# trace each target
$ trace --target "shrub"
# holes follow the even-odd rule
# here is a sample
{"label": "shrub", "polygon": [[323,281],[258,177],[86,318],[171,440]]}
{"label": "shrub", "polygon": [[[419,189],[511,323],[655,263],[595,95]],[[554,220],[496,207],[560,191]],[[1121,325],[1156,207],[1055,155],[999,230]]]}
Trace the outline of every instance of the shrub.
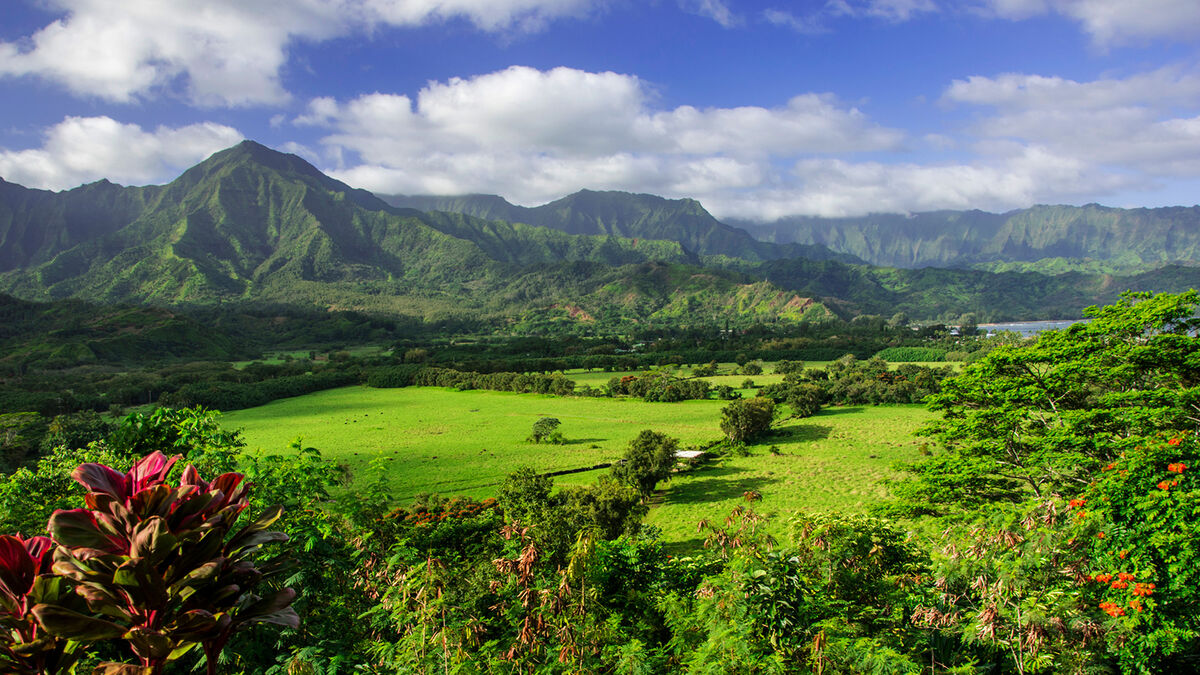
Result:
{"label": "shrub", "polygon": [[627,452],[620,462],[613,467],[612,473],[615,478],[634,487],[644,496],[650,495],[659,481],[668,478],[676,463],[677,439],[649,430],[644,430],[630,442]]}
{"label": "shrub", "polygon": [[[33,647],[43,667],[51,659],[58,670],[68,648],[60,648],[60,640],[88,643],[121,639],[132,652],[141,668],[119,663],[100,664],[103,673],[161,672],[163,667],[198,646],[203,650],[209,675],[216,674],[219,655],[235,632],[259,622],[297,627],[299,618],[290,605],[296,594],[292,588],[269,588],[272,577],[288,569],[288,559],[281,555],[264,562],[256,559],[263,544],[286,541],[287,536],[267,529],[280,518],[282,508],[273,506],[241,530],[233,530],[239,515],[248,507],[248,487],[242,474],[226,473],[207,483],[191,465],[185,469],[177,487],[167,483],[167,475],[179,458],[155,452],[136,462],[127,475],[100,464],[82,463],[71,476],[87,489],[86,508],[55,511],[48,524],[51,540],[39,537],[25,542],[13,537],[0,538],[0,577],[7,593],[0,593],[0,604],[20,625],[17,631],[0,634],[0,659],[24,668],[34,664],[22,663]],[[52,547],[55,561],[52,570],[44,563]]]}
{"label": "shrub", "polygon": [[533,425],[530,436],[526,440],[533,443],[544,443],[563,444],[565,440],[561,432],[557,430],[561,423],[557,418],[549,417],[540,417]]}
{"label": "shrub", "polygon": [[769,431],[774,416],[775,404],[770,399],[756,397],[750,399],[735,401],[722,409],[720,427],[722,431],[730,441],[741,442],[755,439],[764,435]]}

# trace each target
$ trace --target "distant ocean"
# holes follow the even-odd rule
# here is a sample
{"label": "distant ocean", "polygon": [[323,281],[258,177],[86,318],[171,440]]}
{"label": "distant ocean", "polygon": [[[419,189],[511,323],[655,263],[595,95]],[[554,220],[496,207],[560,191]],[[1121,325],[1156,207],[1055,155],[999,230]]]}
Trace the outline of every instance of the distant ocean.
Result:
{"label": "distant ocean", "polygon": [[1055,330],[1064,329],[1072,324],[1090,321],[1090,319],[1080,319],[1076,320],[1058,320],[994,323],[982,323],[978,325],[979,329],[984,330],[990,333],[1005,331],[1014,331],[1026,335],[1034,335],[1049,330]]}

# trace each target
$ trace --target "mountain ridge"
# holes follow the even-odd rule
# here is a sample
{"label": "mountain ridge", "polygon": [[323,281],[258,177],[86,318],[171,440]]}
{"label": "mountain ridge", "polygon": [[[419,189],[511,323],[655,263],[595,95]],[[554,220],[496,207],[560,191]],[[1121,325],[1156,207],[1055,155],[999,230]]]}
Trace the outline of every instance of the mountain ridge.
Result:
{"label": "mountain ridge", "polygon": [[[536,214],[557,227],[398,206],[325,175],[303,159],[248,141],[210,156],[167,185],[127,188],[104,181],[56,194],[0,182],[0,259],[9,261],[0,274],[0,290],[27,300],[79,299],[92,302],[192,306],[230,302],[287,304],[332,311],[352,310],[438,322],[453,318],[502,325],[529,311],[548,312],[564,321],[589,316],[600,322],[655,322],[817,320],[833,314],[907,312],[915,318],[936,318],[972,310],[982,319],[1074,317],[1087,304],[1110,301],[1125,287],[1177,290],[1200,284],[1200,268],[1168,266],[1142,277],[1076,273],[1054,276],[1018,271],[995,274],[964,269],[910,270],[852,264],[822,248],[814,258],[780,256],[805,247],[755,242],[748,233],[716,221],[696,200],[668,200],[650,195],[587,191],[559,200]],[[499,197],[460,201],[459,208],[482,203],[491,210],[506,208]],[[981,227],[968,217],[962,229]]]}
{"label": "mountain ridge", "polygon": [[[757,243],[748,243],[735,234],[740,252],[704,250],[702,242],[688,242],[700,255],[725,255],[755,261],[800,257],[913,269],[932,266],[997,271],[1140,273],[1171,264],[1200,264],[1200,205],[1126,209],[1088,204],[1082,206],[1042,205],[996,213],[976,209],[899,213],[880,213],[841,218],[790,216],[765,223],[735,218],[720,220],[704,212],[711,221],[703,226],[725,233],[741,230]],[[590,227],[629,228],[635,223],[605,221],[602,216],[592,216],[599,224],[589,222],[576,205],[599,195],[624,195],[643,202],[648,198],[679,205],[677,209],[704,207],[692,199],[669,200],[659,197],[609,191],[583,190],[535,207],[513,205],[497,195],[475,194],[452,196],[414,195],[381,195],[386,202],[427,211],[438,210],[470,214],[480,218],[522,222],[574,232]],[[764,244],[805,247],[772,249]]]}
{"label": "mountain ridge", "polygon": [[[450,312],[507,314],[518,304],[567,305],[609,283],[621,283],[622,274],[636,279],[643,264],[696,265],[700,259],[677,242],[605,235],[571,235],[550,229],[393,207],[369,193],[327,177],[302,159],[247,141],[210,157],[165,186],[156,187],[123,227],[105,229],[80,242],[68,241],[45,259],[0,274],[0,289],[26,299],[49,300],[68,297],[106,303],[127,302],[173,305],[230,301],[291,302],[431,317]],[[722,272],[706,283],[715,295],[735,293],[741,276]],[[632,313],[644,318],[668,304],[672,289],[659,296],[641,292],[645,306]],[[571,265],[584,262],[599,265],[583,277],[570,275]],[[67,191],[59,199],[73,199],[77,191]]]}
{"label": "mountain ridge", "polygon": [[[844,218],[790,217],[767,223],[731,220],[759,238],[771,241],[824,245],[836,251],[853,254],[871,264],[910,268],[930,266],[994,270],[1006,265],[1016,268],[1065,271],[1085,269],[1144,272],[1167,264],[1200,264],[1200,206],[1125,209],[1089,204],[1083,206],[1039,205],[998,214],[976,210],[927,212],[911,214],[881,214]],[[1059,261],[1056,267],[1042,262],[1051,260]]]}
{"label": "mountain ridge", "polygon": [[773,259],[799,257],[814,259],[832,259],[854,264],[864,262],[855,256],[836,253],[821,245],[797,244],[775,244],[757,240],[744,230],[721,222],[712,216],[699,201],[690,198],[669,199],[649,194],[584,189],[538,207],[525,207],[512,204],[500,196],[479,194],[445,198],[433,196],[382,195],[381,199],[394,206],[413,208],[426,212],[442,211],[460,213],[480,218],[545,227],[572,234],[621,236],[631,238],[676,241],[689,251],[703,257],[730,257],[758,262]]}

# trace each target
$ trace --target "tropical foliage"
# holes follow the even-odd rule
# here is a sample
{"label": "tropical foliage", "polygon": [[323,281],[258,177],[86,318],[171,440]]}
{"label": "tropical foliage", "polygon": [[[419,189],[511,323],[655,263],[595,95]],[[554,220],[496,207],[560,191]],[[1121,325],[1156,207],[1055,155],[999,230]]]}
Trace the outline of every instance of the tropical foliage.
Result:
{"label": "tropical foliage", "polygon": [[[636,437],[622,461],[586,485],[562,486],[531,468],[513,470],[490,501],[422,495],[412,505],[391,505],[385,480],[344,490],[345,472],[298,442],[286,456],[251,455],[203,409],[165,410],[127,417],[84,449],[60,444],[32,464],[0,479],[0,516],[13,536],[0,536],[0,663],[11,673],[56,673],[98,667],[108,673],[208,672],[235,673],[588,672],[649,673],[1190,672],[1200,655],[1197,560],[1200,448],[1196,418],[1198,297],[1129,295],[1116,305],[1091,309],[1092,323],[1032,341],[997,347],[940,384],[930,402],[945,415],[927,430],[932,448],[892,490],[896,497],[876,514],[760,514],[756,489],[723,522],[699,522],[694,548],[667,552],[643,519],[662,481],[671,479],[677,441],[649,429]],[[869,361],[847,360],[829,368],[824,384],[792,368],[788,388],[826,394],[885,372]],[[727,406],[727,430],[751,440],[743,419],[769,434],[773,401],[752,397]],[[286,538],[295,560],[259,550]],[[283,624],[283,631],[239,630],[262,622]],[[245,509],[264,514],[256,520],[238,518]]]}

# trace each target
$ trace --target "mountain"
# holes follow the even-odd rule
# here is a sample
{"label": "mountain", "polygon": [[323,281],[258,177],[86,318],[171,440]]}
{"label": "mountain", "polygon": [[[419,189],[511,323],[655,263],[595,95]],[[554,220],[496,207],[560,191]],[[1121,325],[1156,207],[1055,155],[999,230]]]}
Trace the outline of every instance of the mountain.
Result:
{"label": "mountain", "polygon": [[[966,269],[898,269],[807,257],[778,257],[798,247],[755,242],[745,232],[719,223],[695,202],[613,192],[582,192],[546,206],[521,211],[497,198],[461,198],[458,208],[474,208],[491,221],[466,213],[400,207],[326,176],[302,159],[248,141],[213,155],[165,186],[128,188],[102,182],[55,194],[1,182],[0,291],[30,301],[73,299],[105,304],[129,303],[212,312],[214,307],[287,306],[310,312],[354,312],[439,325],[497,327],[533,314],[555,320],[608,324],[730,322],[735,326],[775,320],[811,320],[858,313],[891,314],[901,309],[915,318],[937,318],[974,310],[981,320],[1077,316],[1084,305],[1110,301],[1127,287],[1174,291],[1200,285],[1200,267],[1166,267],[1138,276],[1072,273],[1054,276],[1018,271],[997,274]],[[973,214],[944,248],[982,236],[988,217]],[[1032,221],[1024,236],[1037,239]]]}
{"label": "mountain", "polygon": [[929,267],[912,269],[844,265],[827,261],[781,260],[754,265],[752,272],[776,286],[801,295],[816,295],[846,314],[871,314],[888,316],[900,310],[914,317],[936,318],[953,323],[961,313],[972,312],[982,321],[1043,320],[1082,317],[1081,310],[1088,305],[1113,303],[1123,291],[1179,292],[1200,286],[1200,267],[1172,265],[1146,272],[1126,275],[1071,273],[1049,275],[1033,272],[990,273],[973,270]]}
{"label": "mountain", "polygon": [[62,249],[48,261],[4,274],[0,283],[21,297],[48,298],[74,297],[105,302],[131,301],[164,304],[233,298],[302,299],[317,285],[346,283],[361,284],[394,279],[425,285],[466,280],[456,267],[438,263],[451,258],[469,266],[487,263],[487,257],[468,242],[443,234],[422,222],[417,212],[401,215],[366,191],[356,190],[325,176],[298,157],[281,154],[249,141],[216,154],[160,189],[126,225]]}
{"label": "mountain", "polygon": [[943,211],[909,214],[879,214],[850,218],[791,217],[763,224],[731,220],[757,237],[768,241],[826,246],[830,249],[859,257],[870,264],[894,267],[971,267],[976,269],[1042,271],[1056,274],[1064,271],[1142,272],[1170,264],[1200,264],[1200,206],[1145,209],[1120,209],[1091,204],[1084,206],[1039,206],[997,214],[975,211]]}
{"label": "mountain", "polygon": [[516,206],[496,195],[430,196],[385,195],[380,197],[394,206],[412,208],[427,212],[446,212],[464,214],[487,220],[527,224],[581,235],[611,235],[640,240],[657,240],[678,242],[685,250],[701,256],[734,258],[757,261],[786,258],[802,258],[858,263],[863,261],[851,255],[834,253],[825,246],[793,243],[775,244],[757,240],[746,231],[718,221],[695,199],[672,200],[653,195],[611,191],[582,190],[558,200],[536,207]]}
{"label": "mountain", "polygon": [[[372,195],[325,176],[303,160],[248,141],[209,157],[166,186],[135,189],[100,183],[61,193],[45,193],[7,184],[1,197],[11,223],[23,224],[27,233],[43,214],[69,213],[99,192],[113,207],[100,210],[96,221],[60,217],[56,235],[27,246],[21,237],[0,242],[0,252],[15,262],[0,275],[0,289],[26,299],[76,298],[105,303],[132,302],[170,306],[233,301],[284,303],[437,318],[454,315],[511,315],[533,305],[582,303],[595,284],[561,278],[577,263],[591,263],[589,279],[611,278],[644,263],[695,264],[700,259],[676,241],[625,238],[615,234],[575,235],[529,225],[486,221],[461,214],[431,213],[391,206]],[[733,273],[709,274],[709,285],[736,293]],[[657,302],[647,296],[642,313],[652,315]]]}
{"label": "mountain", "polygon": [[29,189],[0,179],[0,272],[42,263],[57,253],[76,244],[116,231],[136,217],[161,188],[125,188],[104,180],[61,193]]}

